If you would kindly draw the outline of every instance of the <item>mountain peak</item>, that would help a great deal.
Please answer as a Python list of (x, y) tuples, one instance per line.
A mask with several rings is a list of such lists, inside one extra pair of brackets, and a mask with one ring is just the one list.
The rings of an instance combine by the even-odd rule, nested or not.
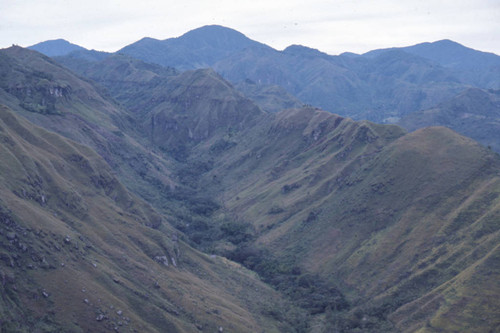
[(63, 56), (68, 54), (74, 51), (85, 50), (86, 49), (78, 45), (69, 42), (63, 39), (53, 39), (55, 40), (50, 40), (39, 43), (28, 47), (30, 49), (37, 51), (44, 54), (49, 57), (58, 56)]
[(430, 43), (423, 43), (403, 48), (402, 49), (410, 53), (429, 59), (438, 63), (445, 67), (457, 68), (457, 69), (462, 70), (465, 68), (474, 68), (478, 66), (488, 67), (491, 66), (498, 66), (500, 63), (500, 57), (492, 53), (478, 51), (451, 40), (447, 39), (440, 40)]
[(313, 57), (323, 57), (328, 56), (327, 54), (316, 49), (304, 46), (295, 44), (293, 44), (284, 49), (283, 52), (284, 53), (292, 55), (302, 56)]
[(229, 50), (246, 48), (255, 42), (250, 39), (243, 34), (233, 29), (217, 25), (207, 25), (202, 27), (192, 30), (179, 37), (174, 39), (176, 42), (184, 44), (185, 47), (194, 47), (207, 46), (214, 48)]
[(241, 36), (245, 36), (243, 34), (236, 30), (231, 28), (219, 25), (207, 25), (200, 27), (189, 31), (182, 35), (183, 36), (199, 34), (212, 33), (228, 33)]
[(250, 39), (243, 34), (235, 30), (218, 25), (208, 25), (190, 31), (179, 37), (166, 39), (161, 41), (146, 38), (122, 48), (119, 52), (123, 53), (147, 62), (154, 63), (183, 70), (194, 69), (213, 66), (218, 61), (247, 48), (264, 45)]

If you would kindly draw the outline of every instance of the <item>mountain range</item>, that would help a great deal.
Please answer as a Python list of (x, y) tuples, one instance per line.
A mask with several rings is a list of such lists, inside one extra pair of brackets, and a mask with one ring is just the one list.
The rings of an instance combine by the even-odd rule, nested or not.
[[(497, 153), (498, 83), (488, 71), (496, 66), (494, 55), (480, 53), (448, 41), (354, 55), (331, 56), (299, 45), (278, 51), (225, 27), (208, 26), (167, 41), (144, 39), (113, 54), (81, 49), (53, 53), (54, 59), (33, 51), (52, 44), (43, 43), (28, 49), (16, 47), (0, 50), (0, 169), (0, 275), (1, 279), (0, 328), (8, 332), (103, 332), (107, 331), (176, 332), (485, 332), (499, 330), (500, 260), (500, 157)], [(379, 121), (398, 121), (412, 133), (397, 125), (361, 120), (366, 114)], [(470, 69), (465, 62), (485, 56), (481, 66)], [(483, 145), (454, 130), (473, 137), (481, 131)], [(451, 50), (469, 55), (450, 57), (442, 55)], [(336, 106), (320, 108), (322, 99)]]
[[(299, 106), (300, 102), (319, 107), (330, 112), (358, 120), (365, 119), (380, 123), (396, 123), (401, 119), (415, 112), (430, 109), (454, 98), (466, 90), (472, 88), (500, 90), (500, 57), (494, 54), (474, 50), (449, 40), (443, 40), (406, 47), (374, 50), (361, 55), (350, 53), (332, 56), (308, 47), (293, 45), (281, 51), (250, 39), (238, 32), (221, 26), (206, 26), (189, 32), (179, 37), (162, 40), (146, 38), (123, 48), (115, 53), (124, 54), (143, 61), (181, 70), (210, 67), (235, 85), (267, 111), (278, 111), (283, 108)], [(99, 61), (110, 54), (78, 50), (57, 58), (61, 63), (78, 72), (82, 61)], [(447, 123), (440, 123), (471, 137), (486, 145), (497, 147), (499, 142), (492, 144), (490, 139), (485, 141), (481, 131), (462, 132), (458, 127)], [(45, 42), (31, 47), (41, 51), (50, 45)]]

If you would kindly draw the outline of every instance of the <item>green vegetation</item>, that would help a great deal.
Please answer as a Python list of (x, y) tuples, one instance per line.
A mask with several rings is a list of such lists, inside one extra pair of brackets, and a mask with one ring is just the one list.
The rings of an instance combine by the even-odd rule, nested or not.
[[(79, 63), (80, 72), (108, 88), (106, 93), (39, 54), (16, 47), (0, 51), (0, 102), (9, 106), (0, 108), (0, 247), (1, 329), (19, 331), (88, 331), (119, 330), (188, 332), (225, 330), (231, 332), (361, 332), (486, 330), (498, 327), (498, 296), (499, 283), (498, 261), (500, 194), (500, 160), (497, 154), (445, 128), (429, 128), (406, 134), (400, 127), (353, 121), (309, 106), (267, 114), (210, 69), (180, 73), (121, 56), (111, 56), (100, 62)], [(57, 114), (43, 113), (42, 92), (55, 86), (66, 89), (53, 102)], [(40, 96), (30, 100), (26, 89), (39, 86)], [(23, 102), (39, 111), (33, 112), (20, 107)]]

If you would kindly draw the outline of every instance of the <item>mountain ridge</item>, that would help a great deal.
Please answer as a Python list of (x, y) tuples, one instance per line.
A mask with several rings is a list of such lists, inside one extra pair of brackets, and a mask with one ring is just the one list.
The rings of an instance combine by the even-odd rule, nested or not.
[(50, 40), (38, 43), (26, 48), (37, 51), (46, 55), (50, 57), (57, 56), (63, 56), (75, 51), (88, 51), (87, 49), (78, 45), (69, 42), (63, 39), (56, 39), (54, 40)]
[[(146, 38), (123, 48), (119, 51), (141, 60), (184, 70), (211, 67), (236, 85), (248, 79), (260, 86), (280, 86), (304, 103), (320, 107), (328, 111), (357, 119), (366, 119), (378, 122), (393, 123), (409, 113), (432, 107), (473, 86), (485, 89), (500, 87), (497, 74), (500, 69), (500, 56), (470, 49), (454, 42), (440, 41), (399, 48), (374, 50), (362, 55), (347, 55), (333, 56), (302, 46), (292, 45), (281, 51), (251, 40), (235, 30), (219, 26), (205, 26), (186, 33), (180, 37), (161, 40)], [(381, 58), (388, 58), (391, 62), (380, 62)], [(453, 64), (449, 63), (450, 59), (455, 59)]]
[[(49, 185), (54, 183), (52, 170), (68, 176), (58, 156), (49, 165), (36, 147), (25, 157), (14, 157), (38, 171), (30, 178), (43, 180), (20, 186), (15, 177), (1, 178), (0, 191), (42, 207), (62, 202), (59, 213), (71, 215), (69, 226), (88, 231), (86, 221), (107, 212), (100, 227), (112, 230), (124, 220), (124, 228), (145, 221), (135, 229), (117, 230), (108, 245), (95, 241), (117, 255), (97, 263), (107, 262), (110, 270), (123, 264), (118, 251), (129, 251), (135, 261), (142, 258), (153, 267), (165, 256), (169, 265), (159, 287), (165, 294), (150, 296), (153, 317), (141, 313), (150, 323), (134, 318), (146, 330), (196, 331), (200, 320), (208, 330), (218, 330), (220, 320), (227, 330), (313, 331), (406, 331), (436, 332), (463, 328), (484, 331), (498, 326), (498, 298), (487, 297), (487, 291), (498, 291), (498, 256), (500, 197), (500, 159), (498, 154), (444, 127), (432, 127), (408, 133), (398, 126), (355, 120), (306, 105), (266, 113), (211, 68), (182, 72), (149, 64), (123, 56), (117, 55), (80, 67), (88, 78), (86, 94), (99, 94), (103, 104), (95, 104), (91, 117), (79, 123), (74, 139), (89, 141), (99, 154), (115, 164), (110, 167), (89, 149), (67, 163), (76, 166), (74, 196), (65, 196)], [(73, 80), (69, 87), (84, 85), (75, 76), (49, 59), (28, 51), (16, 49), (0, 52), (0, 70), (9, 79), (0, 90), (0, 102), (10, 104), (15, 112), (53, 131), (66, 131), (56, 120), (79, 112), (71, 88), (63, 106), (53, 103), (60, 114), (28, 110), (19, 104), (42, 83), (49, 86), (62, 78)], [(379, 55), (377, 69), (364, 74), (378, 84), (397, 76), (377, 76), (376, 70), (391, 69), (408, 84), (447, 76), (449, 72), (433, 66), (427, 59), (395, 51)], [(135, 284), (131, 271), (109, 270), (103, 294)], [(353, 66), (361, 73), (371, 66), (365, 59), (335, 58), (331, 65), (337, 73)], [(115, 178), (115, 172), (129, 189), (149, 203), (136, 211), (127, 211), (128, 203), (136, 198)], [(37, 223), (12, 200), (5, 206), (15, 209), (18, 223)], [(6, 281), (11, 279), (11, 257), (5, 249), (0, 265)], [(34, 126), (12, 114), (23, 124), (25, 136), (32, 132), (32, 142), (42, 143)], [(90, 316), (89, 322), (99, 326), (99, 314), (117, 320), (111, 310)], [(22, 174), (24, 169), (5, 162), (6, 174)], [(16, 238), (9, 228), (2, 238), (7, 249)], [(133, 144), (104, 149), (121, 138)], [(179, 273), (172, 266), (176, 243), (184, 255), (174, 257)], [(22, 139), (5, 136), (0, 148)], [(312, 53), (314, 65), (330, 61)], [(101, 125), (98, 114), (116, 114)], [(56, 156), (67, 145), (57, 143), (51, 156)], [(355, 84), (356, 77), (343, 73), (346, 84)], [(147, 281), (154, 291), (154, 281), (144, 275), (137, 281)], [(136, 158), (127, 159), (127, 152), (135, 146)], [(269, 49), (250, 49), (256, 55), (268, 53)], [(109, 89), (106, 93), (93, 83), (92, 78)], [(156, 313), (156, 309), (166, 298), (170, 303)], [(87, 187), (99, 186), (97, 198), (88, 198), (96, 191)], [(211, 290), (206, 296), (196, 296), (197, 290)], [(252, 274), (261, 278), (256, 291)], [(55, 134), (45, 134), (60, 142), (67, 142)], [(43, 106), (43, 99), (35, 99), (29, 103)], [(121, 158), (130, 169), (119, 170)], [(49, 316), (44, 325), (60, 322)], [(54, 224), (59, 217), (43, 214)], [(241, 276), (223, 268), (234, 267)], [(230, 296), (230, 290), (239, 290), (238, 296)], [(306, 60), (297, 56), (296, 65)], [(94, 140), (99, 134), (108, 140)], [(196, 252), (189, 244), (206, 253)], [(64, 243), (64, 231), (58, 239)], [(126, 299), (119, 302), (128, 308)], [(70, 240), (79, 238), (71, 233)]]

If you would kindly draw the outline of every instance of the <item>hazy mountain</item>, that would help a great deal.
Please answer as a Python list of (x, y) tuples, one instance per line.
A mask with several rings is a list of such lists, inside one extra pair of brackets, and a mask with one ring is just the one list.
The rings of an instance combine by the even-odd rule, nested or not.
[(372, 57), (388, 51), (398, 49), (430, 60), (444, 67), (454, 70), (457, 74), (464, 82), (471, 83), (481, 88), (485, 88), (500, 89), (500, 83), (498, 79), (500, 75), (500, 56), (492, 53), (483, 52), (469, 48), (450, 40), (442, 40), (440, 41), (423, 43), (407, 47), (375, 50), (364, 54), (363, 56)]
[[(237, 31), (219, 26), (205, 26), (189, 32), (177, 38), (172, 38), (161, 41), (149, 38), (145, 38), (118, 51), (143, 61), (184, 70), (211, 67), (225, 78), (241, 87), (245, 86), (244, 82), (248, 80), (265, 89), (269, 86), (279, 86), (304, 103), (320, 107), (328, 111), (357, 119), (367, 119), (372, 121), (392, 123), (409, 113), (430, 108), (449, 99), (469, 87), (496, 88), (500, 85), (499, 76), (498, 56), (470, 49), (450, 41), (419, 44), (411, 47), (377, 50), (362, 55), (344, 54), (337, 56), (331, 56), (320, 51), (295, 44), (280, 52), (262, 44), (251, 40)], [(277, 108), (284, 94), (275, 90), (281, 96), (271, 97), (269, 92), (259, 97), (256, 87), (248, 87), (247, 94), (255, 93), (256, 102), (260, 99), (263, 106), (274, 99)], [(282, 104), (290, 103), (291, 99), (287, 98)], [(67, 64), (69, 59), (59, 59)]]
[(88, 51), (84, 48), (75, 44), (73, 44), (63, 39), (58, 39), (54, 40), (51, 40), (38, 43), (27, 48), (40, 52), (45, 55), (50, 57), (57, 56), (61, 56), (69, 54), (75, 51)]
[(144, 38), (137, 42), (127, 46), (118, 51), (118, 53), (123, 53), (144, 61), (155, 63), (165, 66), (174, 67), (181, 70), (211, 67), (215, 62), (228, 56), (240, 50), (251, 46), (260, 45), (265, 48), (264, 45), (251, 40), (242, 34), (234, 30), (220, 26), (214, 25), (209, 25), (193, 30), (179, 37), (167, 39), (162, 41), (150, 38)]
[(413, 113), (403, 118), (398, 124), (412, 131), (421, 128), (429, 126), (445, 126), (474, 139), (486, 146), (489, 146), (500, 153), (500, 91), (496, 90), (484, 90), (475, 88), (471, 88), (459, 94), (448, 101), (441, 103), (435, 107), (425, 110)]
[(367, 119), (379, 122), (390, 122), (407, 113), (430, 107), (443, 100), (451, 97), (464, 89), (465, 84), (446, 69), (427, 60), (401, 51), (388, 52), (372, 58), (341, 56), (329, 56), (317, 51), (297, 46), (280, 52), (262, 48), (249, 48), (220, 61), (214, 65), (215, 70), (231, 81), (237, 82), (249, 79), (259, 84), (281, 86), (305, 103), (321, 107), (332, 112), (357, 119)]

